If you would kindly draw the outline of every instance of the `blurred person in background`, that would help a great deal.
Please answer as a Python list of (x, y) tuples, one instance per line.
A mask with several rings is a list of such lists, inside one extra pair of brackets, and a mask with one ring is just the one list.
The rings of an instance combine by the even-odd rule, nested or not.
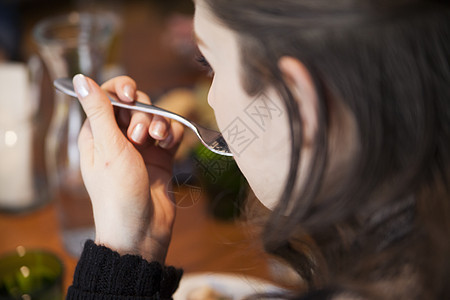
[[(234, 152), (236, 161), (259, 200), (272, 211), (262, 236), (267, 251), (284, 259), (301, 275), (305, 283), (295, 294), (280, 297), (300, 299), (450, 299), (450, 293), (450, 42), (450, 6), (444, 1), (404, 0), (314, 0), (196, 0), (195, 33), (204, 64), (210, 67), (213, 78), (208, 100), (214, 110), (219, 128), (224, 131), (238, 116), (246, 123), (245, 109), (255, 101), (269, 101), (282, 109), (283, 113), (269, 121), (256, 139), (241, 153)], [(182, 137), (182, 125), (156, 116), (123, 112), (116, 120), (113, 108), (100, 87), (82, 75), (76, 75), (74, 82), (81, 103), (88, 117), (79, 138), (83, 177), (92, 201), (96, 228), (96, 240), (87, 242), (68, 292), (68, 299), (168, 299), (177, 287), (183, 271), (164, 265), (175, 214), (175, 206), (168, 192), (172, 175), (173, 156)], [(118, 77), (105, 83), (101, 88), (117, 94), (122, 101), (151, 102), (129, 77)]]

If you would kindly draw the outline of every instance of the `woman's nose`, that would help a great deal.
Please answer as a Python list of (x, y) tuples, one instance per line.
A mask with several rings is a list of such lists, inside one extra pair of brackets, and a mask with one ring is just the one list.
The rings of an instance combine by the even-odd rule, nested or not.
[(214, 101), (215, 103), (214, 99), (213, 84), (211, 84), (208, 94), (207, 99), (209, 105), (213, 110), (214, 108)]

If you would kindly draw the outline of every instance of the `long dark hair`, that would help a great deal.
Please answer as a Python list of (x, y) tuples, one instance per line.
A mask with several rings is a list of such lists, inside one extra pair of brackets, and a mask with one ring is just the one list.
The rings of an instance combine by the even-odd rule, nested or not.
[[(275, 87), (284, 100), (291, 127), (291, 167), (283, 195), (267, 223), (263, 237), (266, 250), (285, 258), (314, 289), (333, 286), (366, 295), (397, 298), (403, 297), (450, 298), (450, 42), (450, 8), (446, 1), (384, 0), (202, 0), (221, 23), (238, 34), (242, 63), (242, 81), (247, 92), (254, 95), (270, 86)], [(297, 104), (278, 67), (278, 61), (283, 55), (299, 58), (311, 74), (319, 98), (317, 116), (319, 123), (315, 144), (315, 154), (306, 185), (302, 189), (296, 188), (302, 145), (302, 124)], [(339, 98), (350, 110), (356, 121), (360, 149), (351, 166), (350, 176), (343, 176), (338, 189), (324, 193), (324, 177), (328, 166), (330, 105)]]

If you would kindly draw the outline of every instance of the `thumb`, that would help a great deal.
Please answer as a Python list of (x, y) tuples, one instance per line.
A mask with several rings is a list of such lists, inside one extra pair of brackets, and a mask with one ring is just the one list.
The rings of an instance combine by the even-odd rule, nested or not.
[(101, 89), (92, 79), (88, 78), (81, 74), (77, 74), (73, 79), (74, 87), (84, 111), (85, 111), (91, 127), (94, 142), (102, 144), (103, 143), (108, 143), (114, 135), (121, 134), (120, 130), (116, 122), (112, 105), (105, 93)]

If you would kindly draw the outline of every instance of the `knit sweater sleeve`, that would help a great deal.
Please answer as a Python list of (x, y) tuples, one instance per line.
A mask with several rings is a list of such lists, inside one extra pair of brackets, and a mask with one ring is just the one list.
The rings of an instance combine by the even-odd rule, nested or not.
[(157, 262), (149, 262), (139, 256), (133, 255), (122, 255), (108, 248), (96, 245), (93, 241), (89, 240), (85, 244), (82, 254), (76, 268), (72, 285), (69, 287), (66, 299), (82, 299), (86, 300), (93, 299), (104, 300), (109, 299), (120, 300), (143, 299), (141, 300), (154, 299), (170, 299), (177, 288), (182, 275), (182, 270), (171, 267), (163, 267)]

